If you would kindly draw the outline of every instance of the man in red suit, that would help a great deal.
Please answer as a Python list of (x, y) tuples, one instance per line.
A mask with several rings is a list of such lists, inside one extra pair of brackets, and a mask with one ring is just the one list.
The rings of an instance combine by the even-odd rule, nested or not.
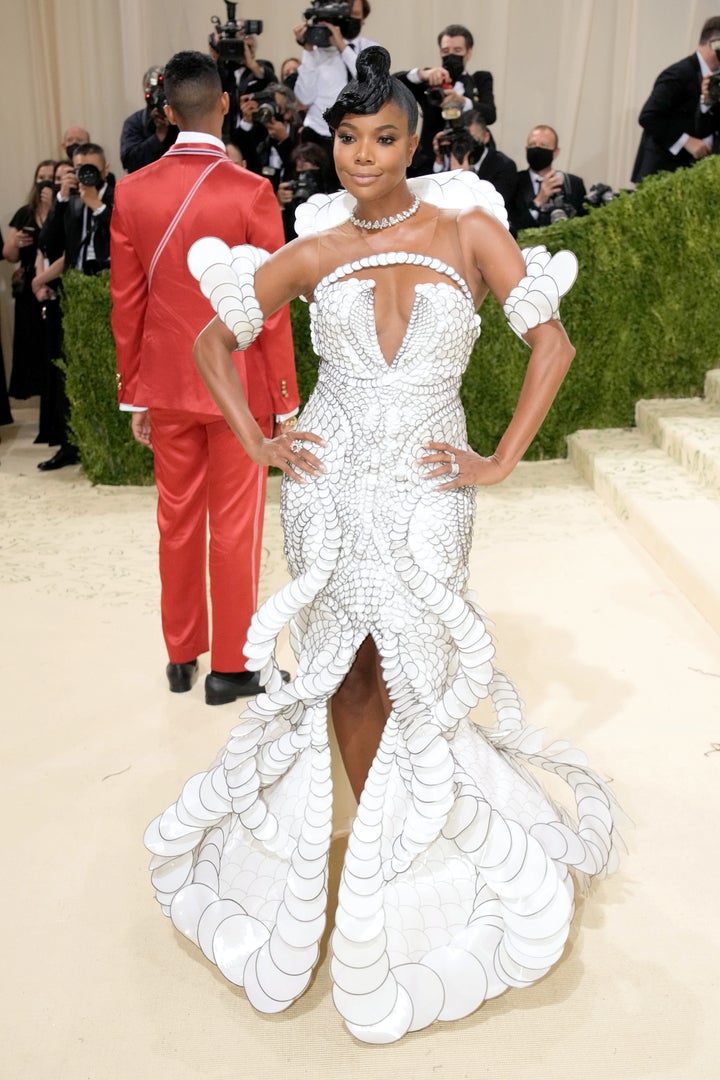
[[(167, 674), (171, 692), (189, 691), (198, 674), (198, 656), (209, 649), (206, 573), (208, 524), (212, 629), (211, 670), (204, 689), (208, 704), (222, 704), (262, 690), (257, 674), (246, 671), (243, 650), (251, 616), (256, 607), (267, 469), (251, 461), (225, 422), (195, 367), (192, 350), (195, 339), (214, 313), (187, 268), (187, 251), (198, 238), (212, 234), (232, 245), (249, 243), (273, 252), (284, 242), (280, 213), (269, 182), (230, 162), (220, 137), (228, 103), (213, 59), (198, 52), (181, 52), (170, 60), (164, 71), (168, 118), (180, 131), (175, 145), (158, 161), (122, 179), (117, 185), (111, 239), (111, 285), (120, 407), (131, 410), (134, 438), (153, 448), (158, 496), (162, 625), (169, 658)], [(267, 438), (278, 437), (293, 425), (298, 399), (289, 315), (286, 308), (269, 319), (263, 332), (247, 352), (235, 354), (235, 363), (253, 414)]]

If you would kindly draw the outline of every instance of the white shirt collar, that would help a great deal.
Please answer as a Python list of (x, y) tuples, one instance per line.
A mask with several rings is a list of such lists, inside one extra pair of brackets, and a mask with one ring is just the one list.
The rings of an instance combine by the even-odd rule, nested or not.
[(700, 65), (701, 73), (702, 77), (713, 74), (713, 73), (706, 61), (699, 51), (696, 51), (696, 55), (699, 61)]
[(202, 143), (211, 145), (225, 152), (225, 146), (222, 140), (207, 132), (181, 131), (177, 137), (175, 145), (190, 143)]

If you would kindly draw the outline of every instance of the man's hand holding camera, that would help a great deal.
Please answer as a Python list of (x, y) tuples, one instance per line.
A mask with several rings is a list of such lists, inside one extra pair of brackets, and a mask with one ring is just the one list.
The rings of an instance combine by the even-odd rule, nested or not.
[(82, 183), (78, 183), (78, 192), (84, 204), (93, 212), (104, 206), (103, 202), (99, 196), (99, 189), (93, 185), (86, 185)]
[(67, 201), (71, 195), (75, 193), (78, 189), (78, 184), (75, 170), (71, 169), (67, 169), (64, 174), (61, 180), (58, 196), (62, 201)]
[(170, 125), (169, 121), (163, 110), (156, 107), (151, 110), (149, 115), (154, 127), (154, 134), (161, 143), (165, 142), (167, 138)]
[(433, 67), (429, 68), (418, 69), (418, 77), (422, 82), (426, 82), (431, 86), (441, 86), (444, 84), (450, 84), (450, 75), (444, 67)]
[(318, 25), (326, 27), (329, 33), (330, 37), (327, 47), (335, 47), (341, 54), (347, 45), (344, 39), (339, 26), (325, 21), (320, 21)]
[(542, 178), (540, 186), (533, 202), (533, 206), (537, 209), (541, 209), (546, 204), (563, 189), (563, 176), (553, 171)]
[(261, 79), (265, 78), (265, 69), (255, 58), (257, 43), (255, 36), (248, 34), (243, 37), (244, 59), (244, 65), (257, 79)]
[(253, 94), (246, 94), (241, 95), (239, 104), (243, 122), (252, 125), (255, 121), (255, 114), (258, 108), (258, 103)]
[[(341, 31), (340, 26), (326, 21), (320, 20), (312, 24), (314, 26), (319, 26), (324, 27), (328, 31), (329, 39), (324, 47), (337, 49), (341, 54), (347, 45)], [(311, 25), (310, 23), (305, 22), (294, 27), (293, 32), (297, 44), (310, 52), (314, 48), (313, 44), (307, 41), (307, 32)]]
[(293, 28), (293, 35), (297, 44), (308, 51), (312, 51), (313, 46), (306, 41), (306, 34), (308, 27), (308, 22), (304, 22), (297, 25)]
[(279, 184), (276, 194), (277, 200), (281, 207), (287, 206), (294, 200), (294, 186), (288, 182), (283, 182)]

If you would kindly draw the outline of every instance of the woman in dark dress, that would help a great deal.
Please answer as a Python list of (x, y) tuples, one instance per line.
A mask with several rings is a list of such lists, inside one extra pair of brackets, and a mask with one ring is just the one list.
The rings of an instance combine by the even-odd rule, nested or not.
[(25, 399), (41, 392), (44, 379), (43, 365), (44, 359), (43, 332), (40, 306), (33, 293), (32, 286), (37, 250), (37, 239), (54, 197), (53, 185), (55, 164), (54, 160), (43, 160), (36, 168), (32, 187), (26, 202), (12, 218), (2, 251), (4, 258), (19, 265), (13, 276), (13, 294), (15, 301), (15, 322), (12, 363), (9, 392), (12, 397)]

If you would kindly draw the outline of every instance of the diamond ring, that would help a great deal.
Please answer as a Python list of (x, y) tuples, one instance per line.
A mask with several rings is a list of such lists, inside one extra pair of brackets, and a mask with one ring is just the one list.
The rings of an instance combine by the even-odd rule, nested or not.
[(450, 468), (449, 477), (453, 479), (459, 476), (460, 468), (457, 462), (453, 461)]

